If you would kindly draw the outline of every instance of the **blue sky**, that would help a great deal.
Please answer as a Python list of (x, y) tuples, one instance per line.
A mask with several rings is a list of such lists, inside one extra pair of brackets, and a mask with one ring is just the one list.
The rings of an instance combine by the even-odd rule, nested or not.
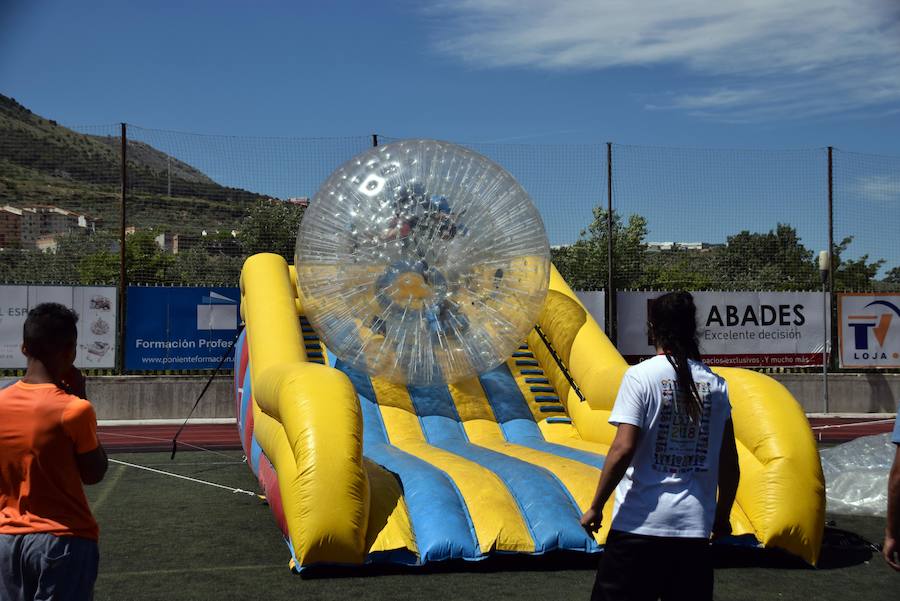
[[(900, 156), (900, 4), (892, 0), (643, 0), (475, 0), (445, 1), (219, 2), (3, 0), (0, 4), (0, 89), (38, 113), (72, 126), (127, 122), (150, 128), (232, 136), (324, 137), (380, 134), (397, 137), (431, 137), (481, 144), (487, 153), (515, 154), (494, 144), (591, 144), (612, 141), (620, 144), (694, 148), (815, 149), (832, 145), (842, 150)], [(844, 180), (845, 190), (875, 204), (872, 215), (899, 212), (900, 178), (891, 161)], [(663, 219), (651, 220), (651, 239), (694, 239), (709, 237), (704, 230), (666, 229)], [(900, 250), (860, 240), (859, 249), (900, 260)], [(712, 192), (696, 191), (706, 197), (690, 199), (699, 210), (717, 201)], [(780, 177), (789, 191), (800, 186), (788, 171)], [(773, 222), (785, 201), (787, 197), (771, 199)], [(821, 227), (806, 236), (811, 246), (821, 245)], [(726, 174), (712, 189), (731, 190)], [(803, 178), (817, 179), (818, 169), (805, 167)], [(662, 185), (657, 184), (633, 195), (639, 200)], [(746, 197), (730, 191), (730, 201), (746, 203)]]

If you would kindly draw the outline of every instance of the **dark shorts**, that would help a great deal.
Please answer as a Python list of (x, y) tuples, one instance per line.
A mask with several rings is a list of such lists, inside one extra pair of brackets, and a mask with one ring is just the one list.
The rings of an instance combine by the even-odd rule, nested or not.
[(712, 601), (713, 572), (708, 539), (645, 536), (611, 530), (601, 557), (592, 595), (593, 601), (638, 601), (675, 600)]
[(0, 598), (4, 601), (30, 601), (34, 599), (45, 601), (80, 601), (92, 599), (99, 561), (98, 544), (92, 540), (68, 536), (59, 537), (45, 532), (32, 534), (12, 535), (0, 534)]

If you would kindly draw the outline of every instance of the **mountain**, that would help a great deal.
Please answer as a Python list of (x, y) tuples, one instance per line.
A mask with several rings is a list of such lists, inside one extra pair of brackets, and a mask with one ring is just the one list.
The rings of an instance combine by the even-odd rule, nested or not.
[[(0, 94), (0, 206), (53, 205), (100, 219), (100, 227), (111, 228), (118, 225), (121, 169), (119, 137), (81, 134), (34, 113), (11, 98)], [(237, 227), (250, 205), (267, 197), (249, 191), (220, 185), (197, 169), (142, 142), (129, 140), (127, 148), (128, 164), (128, 185), (126, 222), (139, 228), (153, 227), (178, 233), (193, 233), (204, 229)]]

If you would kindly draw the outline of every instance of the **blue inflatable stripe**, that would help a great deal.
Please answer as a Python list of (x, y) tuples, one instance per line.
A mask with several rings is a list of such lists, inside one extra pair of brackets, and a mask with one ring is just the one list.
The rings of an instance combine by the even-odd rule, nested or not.
[(535, 554), (559, 549), (576, 550), (591, 550), (596, 548), (593, 539), (589, 539), (579, 523), (580, 513), (571, 496), (552, 474), (544, 469), (526, 462), (470, 443), (466, 436), (448, 389), (444, 386), (409, 387), (409, 391), (427, 439), (430, 444), (456, 454), (492, 471), (503, 481), (519, 506), (521, 514), (535, 542)]
[(539, 369), (523, 369), (519, 371), (523, 375), (544, 375), (544, 374), (543, 370)]
[[(245, 420), (247, 415), (247, 411), (252, 398), (252, 386), (250, 365), (248, 361), (244, 376), (244, 381), (242, 389), (240, 411), (240, 422), (239, 432), (242, 441), (244, 440), (245, 430), (247, 427)], [(248, 452), (246, 448), (244, 452)]]
[(605, 461), (603, 456), (563, 445), (546, 442), (514, 378), (506, 365), (502, 365), (480, 376), (481, 383), (491, 407), (507, 441), (581, 462), (601, 470)]
[(525, 383), (532, 384), (549, 384), (549, 379), (545, 378), (525, 378)]
[(567, 424), (572, 424), (572, 419), (568, 417), (548, 417), (546, 420), (547, 423), (554, 424), (558, 423)]
[(482, 555), (468, 510), (456, 485), (446, 473), (423, 460), (390, 445), (371, 382), (367, 376), (338, 361), (336, 366), (349, 376), (358, 394), (362, 411), (364, 432), (363, 443), (365, 456), (398, 475), (404, 491), (404, 496), (420, 557), (420, 563), (460, 558), (467, 559), (480, 559)]
[[(246, 375), (240, 374), (238, 369), (243, 346), (245, 342), (245, 332), (241, 332), (235, 345), (235, 350), (234, 355), (235, 359), (233, 373), (233, 390), (237, 396), (239, 388), (238, 384), (239, 380), (239, 375)], [(239, 415), (236, 416), (236, 422), (239, 434), (243, 439), (243, 429), (244, 427), (243, 420), (245, 405), (245, 398), (242, 391), (238, 405)], [(245, 384), (247, 383), (245, 377)]]
[(263, 454), (263, 452), (254, 434), (251, 438), (251, 444), (250, 459), (251, 469), (256, 476), (259, 477), (260, 463), (260, 459)]

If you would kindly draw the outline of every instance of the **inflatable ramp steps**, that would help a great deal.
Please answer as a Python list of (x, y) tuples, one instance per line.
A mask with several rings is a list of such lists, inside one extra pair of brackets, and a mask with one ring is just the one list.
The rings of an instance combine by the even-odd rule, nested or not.
[(299, 317), (307, 358), (309, 362), (321, 364), (325, 364), (325, 359), (321, 341), (306, 317), (303, 316)]
[(530, 349), (525, 345), (526, 352), (522, 350), (513, 354), (513, 358), (519, 374), (526, 376), (523, 381), (528, 385), (528, 392), (538, 411), (542, 414), (551, 414), (542, 421), (551, 424), (572, 424), (572, 420), (566, 414), (565, 408), (561, 403), (559, 396), (541, 367), (539, 361), (534, 356)]

